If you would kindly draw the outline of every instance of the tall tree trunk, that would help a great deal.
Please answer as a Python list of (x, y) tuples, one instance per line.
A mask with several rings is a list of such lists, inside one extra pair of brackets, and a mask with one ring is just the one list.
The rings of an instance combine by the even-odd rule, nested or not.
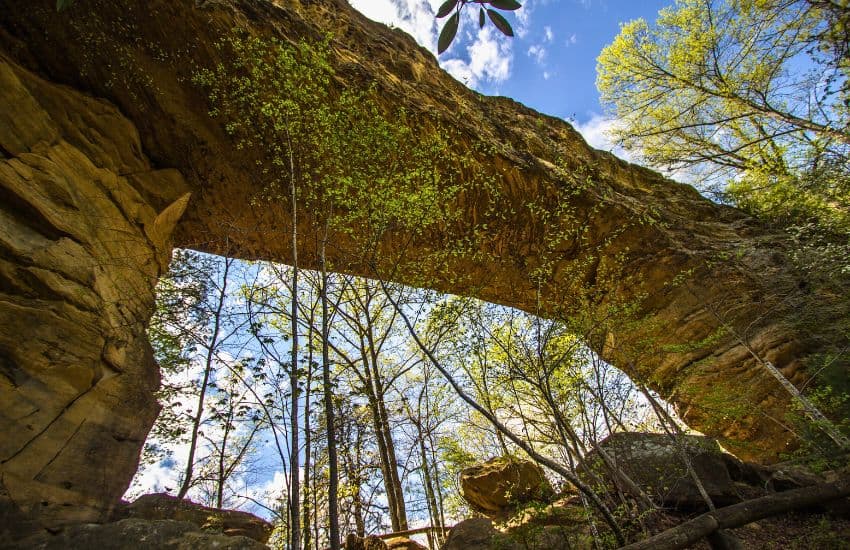
[[(314, 482), (314, 490), (312, 491), (313, 515), (313, 540), (316, 550), (319, 550), (320, 546), (320, 528), (318, 515), (319, 505), (319, 492), (317, 489), (316, 483)], [(317, 465), (318, 463), (318, 446), (316, 445), (313, 452), (313, 477), (314, 481), (318, 478), (319, 474)], [(305, 529), (309, 529), (309, 526), (305, 526)], [(307, 547), (303, 550), (309, 550)]]
[(383, 280), (377, 277), (387, 297), (404, 323), (417, 346), (421, 350), (454, 390), (458, 396), (477, 412), (483, 416), (498, 430), (539, 464), (552, 470), (568, 480), (587, 496), (603, 516), (614, 535), (619, 545), (625, 545), (626, 540), (622, 530), (611, 512), (599, 496), (572, 471), (553, 460), (540, 454), (526, 441), (519, 437), (487, 410), (469, 396), (427, 346), (422, 341), (410, 320), (399, 305), (391, 296)]
[(312, 449), (310, 418), (311, 389), (312, 384), (314, 339), (313, 335), (314, 315), (314, 308), (311, 306), (308, 328), (308, 365), (305, 392), (304, 430), (305, 438), (305, 455), (303, 488), (303, 511), (303, 550), (309, 550), (311, 542), (311, 536), (312, 532), (310, 528), (311, 510), (310, 500), (311, 496), (310, 480), (311, 476), (311, 447)]
[(325, 259), (325, 251), (328, 227), (326, 222), (320, 252), (321, 284), (321, 300), (322, 312), (321, 316), (322, 365), (323, 386), (329, 468), (328, 506), (330, 550), (339, 550), (340, 546), (339, 519), (338, 510), (338, 486), (339, 476), (337, 458), (335, 422), (330, 373), (329, 336), (328, 283), (328, 277)]
[(431, 523), (433, 529), (429, 534), (429, 541), (436, 543), (431, 545), (432, 550), (441, 542), (438, 540), (433, 540), (437, 534), (442, 532), (436, 498), (432, 482), (427, 451), (425, 445), (425, 435), (422, 429), (421, 422), (416, 423), (418, 433), (419, 445), (422, 467), (422, 474)]
[(387, 412), (383, 394), (381, 394), (378, 403), (379, 408), (382, 416), (381, 421), (387, 448), (387, 455), (389, 462), (389, 469), (391, 476), (392, 489), (395, 495), (395, 500), (399, 524), (399, 529), (403, 531), (408, 529), (408, 524), (402, 484), (398, 471), (398, 464), (394, 441), (391, 431)]
[(216, 491), (216, 502), (215, 507), (219, 509), (223, 508), (223, 493), (225, 481), (227, 476), (227, 472), (225, 464), (226, 458), (227, 443), (229, 438), (231, 428), (231, 424), (233, 420), (233, 406), (231, 401), (226, 419), (224, 430), (219, 450), (218, 465), (218, 475)]
[(349, 445), (343, 445), (341, 448), (341, 454), (345, 471), (345, 475), (348, 482), (353, 488), (352, 503), (352, 513), (354, 520), (356, 533), (358, 537), (365, 538), (365, 530), (364, 507), (361, 493), (363, 482), (359, 469), (362, 462), (362, 432), (357, 428), (355, 438), (353, 443), (354, 451), (354, 456), (352, 457), (350, 448), (351, 442), (351, 438), (347, 436), (346, 441)]
[(292, 269), (291, 322), (291, 354), (290, 377), (291, 400), (290, 407), (291, 446), (290, 453), (290, 515), (291, 519), (290, 536), (290, 546), (292, 550), (300, 550), (301, 541), (300, 528), (300, 500), (299, 422), (298, 360), (298, 260), (297, 203), (296, 176), (293, 148), (290, 141), (289, 149), (292, 237)]
[(205, 397), (213, 367), (213, 360), (218, 342), (218, 338), (221, 325), (221, 317), (225, 301), (229, 270), (231, 264), (233, 260), (229, 258), (224, 258), (224, 270), (222, 276), (222, 283), (216, 305), (213, 322), (213, 327), (209, 344), (206, 351), (204, 374), (200, 390), (196, 412), (193, 418), (188, 458), (183, 482), (177, 496), (181, 499), (185, 498), (192, 482), (195, 456), (197, 445), (199, 428), (203, 415)]
[(380, 414), (377, 399), (370, 389), (368, 399), (376, 440), (378, 446), (380, 467), (384, 483), (387, 498), (391, 524), (393, 531), (401, 531), (395, 500), (395, 493), (392, 487), (391, 463), (387, 451), (387, 446), (380, 421)]
[(377, 397), (377, 406), (379, 414), (379, 429), (382, 431), (385, 443), (387, 456), (390, 487), (388, 491), (393, 493), (395, 506), (399, 525), (398, 530), (403, 531), (408, 529), (408, 524), (406, 514), (406, 508), (402, 486), (398, 471), (398, 463), (393, 439), (389, 423), (389, 418), (384, 397), (383, 390), (377, 379), (373, 377), (373, 379), (376, 383)]
[(370, 365), (371, 358), (367, 352), (361, 334), (361, 357), (364, 364), (363, 372), (365, 381), (365, 391), (378, 447), (381, 471), (383, 478), (387, 498), (392, 530), (397, 532), (402, 530), (398, 515), (398, 507), (395, 500), (396, 496), (392, 479), (393, 462), (389, 459), (388, 447), (381, 421), (381, 414)]
[(406, 509), (401, 481), (398, 474), (398, 464), (387, 411), (384, 390), (378, 367), (379, 358), (375, 343), (373, 325), (370, 312), (367, 311), (367, 331), (366, 336), (368, 341), (372, 372), (371, 379), (374, 386), (373, 392), (376, 398), (378, 417), (378, 428), (383, 435), (388, 463), (387, 470), (389, 474), (387, 493), (392, 493), (398, 525), (397, 531), (403, 531), (409, 529), (406, 514)]
[(445, 540), (447, 532), (446, 526), (445, 511), (443, 489), (440, 480), (440, 473), (435, 443), (434, 441), (433, 434), (430, 430), (428, 434), (431, 451), (433, 471), (434, 476), (440, 523), (440, 531), (439, 538), (441, 545)]

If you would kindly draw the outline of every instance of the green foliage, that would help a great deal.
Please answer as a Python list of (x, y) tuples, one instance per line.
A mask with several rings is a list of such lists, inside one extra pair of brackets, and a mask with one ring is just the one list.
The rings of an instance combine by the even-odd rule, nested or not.
[(56, 0), (56, 8), (57, 12), (60, 12), (70, 7), (74, 0)]
[(148, 326), (147, 334), (165, 381), (157, 393), (158, 401), (164, 405), (151, 432), (151, 437), (144, 449), (142, 458), (143, 464), (152, 464), (170, 455), (169, 444), (185, 441), (190, 425), (185, 410), (189, 409), (196, 390), (194, 381), (179, 381), (179, 375), (188, 371), (192, 358), (207, 335), (211, 313), (207, 303), (214, 289), (212, 282), (216, 268), (214, 259), (205, 255), (185, 250), (175, 250), (168, 273), (159, 280), (156, 290), (156, 308)]
[(846, 51), (846, 39), (835, 34), (829, 25), (847, 20), (847, 8), (826, 2), (765, 0), (678, 0), (675, 6), (662, 10), (654, 26), (641, 19), (624, 24), (618, 37), (599, 55), (597, 84), (604, 102), (622, 124), (613, 132), (620, 143), (652, 165), (672, 169), (688, 169), (706, 185), (719, 185), (723, 196), (761, 216), (780, 221), (823, 221), (847, 227), (850, 190), (848, 106), (850, 101), (846, 58), (823, 52)]
[[(454, 12), (443, 27), (438, 39), (438, 54), (442, 54), (450, 46), (457, 34), (462, 11), (468, 4), (479, 4), (478, 27), (483, 28), (486, 23), (485, 14), (502, 34), (511, 37), (515, 36), (513, 30), (507, 19), (496, 10), (509, 11), (514, 11), (521, 8), (521, 4), (515, 0), (446, 0), (437, 10), (436, 18), (443, 18)], [(483, 7), (489, 4), (493, 9)]]
[(243, 36), (237, 32), (218, 43), (223, 61), (214, 68), (197, 72), (193, 81), (208, 92), (212, 116), (222, 121), (226, 129), (235, 138), (237, 147), (255, 154), (264, 179), (262, 194), (256, 199), (271, 204), (284, 200), (293, 184), (304, 211), (316, 227), (328, 227), (330, 242), (344, 240), (360, 255), (351, 262), (368, 261), (386, 234), (390, 231), (410, 238), (425, 238), (432, 228), (436, 230), (456, 223), (462, 212), (443, 206), (454, 202), (462, 186), (456, 179), (456, 168), (466, 160), (451, 150), (452, 133), (427, 117), (413, 117), (403, 110), (387, 112), (380, 105), (378, 89), (337, 89), (330, 59), (329, 39), (317, 44), (299, 43), (296, 47), (273, 38), (263, 39)]
[[(825, 435), (824, 427), (809, 418), (798, 403), (794, 402), (787, 415), (787, 420), (799, 437), (800, 446), (784, 458), (798, 462), (817, 472), (844, 467), (847, 462), (847, 453), (837, 447), (834, 441)], [(845, 376), (841, 376), (839, 389), (823, 382), (814, 386), (805, 396), (822, 412), (829, 417), (841, 419), (830, 424), (845, 436), (850, 437), (850, 390)]]

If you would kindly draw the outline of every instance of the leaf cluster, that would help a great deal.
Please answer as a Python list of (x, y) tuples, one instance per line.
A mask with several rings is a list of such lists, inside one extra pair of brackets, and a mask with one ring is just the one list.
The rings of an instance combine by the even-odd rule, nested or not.
[(514, 11), (521, 8), (521, 4), (515, 0), (446, 0), (439, 8), (437, 12), (437, 18), (443, 18), (452, 13), (446, 22), (438, 38), (438, 55), (446, 51), (456, 37), (459, 26), (461, 13), (468, 4), (479, 4), (478, 22), (479, 28), (483, 28), (488, 18), (499, 31), (506, 36), (513, 37), (514, 32), (508, 20), (497, 10), (508, 11)]

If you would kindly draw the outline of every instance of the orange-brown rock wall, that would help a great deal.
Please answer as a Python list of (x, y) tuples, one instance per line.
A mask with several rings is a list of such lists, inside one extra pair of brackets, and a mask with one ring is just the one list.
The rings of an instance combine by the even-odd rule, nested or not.
[[(254, 156), (236, 148), (218, 121), (209, 117), (205, 95), (190, 81), (199, 68), (214, 66), (222, 54), (213, 45), (237, 26), (252, 34), (308, 41), (330, 33), (338, 87), (375, 85), (386, 107), (428, 117), (451, 131), (452, 148), (476, 157), (475, 167), (448, 166), (456, 178), (487, 176), (498, 187), (499, 209), (488, 208), (486, 196), (472, 193), (442, 207), (460, 210), (460, 222), (410, 243), (410, 253), (425, 256), (472, 232), (479, 236), (478, 248), (429, 274), (428, 285), (553, 316), (584, 316), (592, 347), (675, 402), (691, 426), (720, 437), (745, 457), (772, 460), (793, 439), (782, 425), (789, 399), (752, 356), (773, 362), (795, 382), (802, 383), (806, 359), (820, 348), (793, 324), (792, 310), (817, 302), (816, 296), (789, 301), (801, 284), (788, 265), (785, 241), (737, 210), (708, 202), (690, 187), (590, 148), (567, 122), (540, 114), (508, 99), (484, 97), (470, 91), (439, 69), (435, 59), (403, 33), (366, 20), (341, 0), (286, 1), (250, 0), (77, 0), (70, 10), (57, 14), (52, 0), (0, 0), (0, 51), (4, 67), (0, 106), (0, 184), (5, 234), (0, 309), (1, 386), (4, 439), (0, 463), (8, 489), (31, 504), (47, 493), (50, 505), (66, 501), (100, 510), (127, 482), (154, 411), (155, 370), (142, 333), (153, 299), (151, 290), (170, 249), (167, 238), (188, 190), (193, 194), (174, 234), (178, 245), (247, 258), (290, 259), (288, 206), (256, 201), (263, 180)], [(371, 275), (369, 268), (351, 261), (342, 244), (331, 248), (340, 269)], [(569, 216), (572, 237), (551, 241), (552, 220)], [(550, 277), (538, 285), (532, 273), (551, 261)], [(401, 236), (387, 233), (380, 250), (394, 250)], [(307, 241), (300, 261), (315, 265)], [(401, 282), (421, 282), (413, 275), (400, 274)], [(621, 311), (624, 304), (637, 304), (627, 316)]]

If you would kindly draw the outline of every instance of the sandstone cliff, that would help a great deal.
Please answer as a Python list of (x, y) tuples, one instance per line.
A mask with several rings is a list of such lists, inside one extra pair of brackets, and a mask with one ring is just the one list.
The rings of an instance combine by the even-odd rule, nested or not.
[[(801, 285), (787, 265), (783, 241), (737, 210), (710, 203), (691, 188), (590, 148), (570, 125), (503, 98), (481, 97), (442, 72), (433, 57), (405, 34), (366, 20), (341, 0), (286, 1), (250, 0), (77, 0), (72, 10), (57, 14), (52, 0), (37, 0), (24, 6), (13, 0), (0, 0), (0, 326), (0, 422), (5, 435), (0, 445), (0, 470), (5, 493), (25, 511), (43, 513), (45, 523), (104, 518), (129, 482), (147, 429), (158, 410), (152, 394), (158, 379), (143, 332), (153, 304), (152, 289), (173, 244), (243, 257), (288, 260), (290, 247), (286, 205), (254, 205), (260, 179), (255, 161), (235, 149), (219, 123), (209, 117), (205, 95), (190, 82), (197, 69), (214, 65), (222, 54), (212, 45), (237, 26), (253, 34), (295, 41), (330, 34), (339, 87), (375, 84), (386, 105), (429, 114), (453, 130), (453, 149), (477, 155), (499, 186), (507, 217), (486, 218), (483, 196), (467, 196), (446, 208), (459, 209), (465, 222), (413, 243), (414, 250), (429, 251), (487, 223), (486, 254), (458, 258), (451, 268), (469, 278), (435, 273), (431, 285), (536, 312), (538, 291), (529, 274), (546, 260), (554, 258), (554, 276), (545, 285), (544, 315), (569, 315), (581, 310), (595, 320), (591, 343), (608, 359), (673, 399), (690, 425), (727, 440), (741, 455), (771, 460), (792, 438), (780, 423), (789, 403), (786, 395), (757, 362), (770, 360), (797, 384), (804, 380), (805, 359), (820, 348), (793, 325), (785, 299)], [(571, 215), (583, 221), (582, 238), (549, 248), (539, 207), (556, 217), (563, 207), (563, 191), (576, 176), (589, 184), (568, 198)], [(611, 319), (611, 306), (638, 300), (637, 322)], [(370, 275), (363, 265), (345, 264), (345, 269)], [(389, 234), (383, 247), (392, 248), (395, 235)]]

